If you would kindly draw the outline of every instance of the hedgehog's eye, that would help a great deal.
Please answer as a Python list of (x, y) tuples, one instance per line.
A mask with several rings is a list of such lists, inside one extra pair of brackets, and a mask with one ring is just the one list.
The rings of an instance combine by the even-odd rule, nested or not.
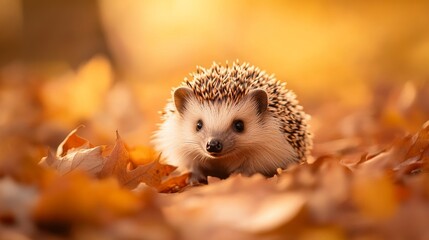
[(234, 131), (239, 132), (243, 132), (244, 130), (244, 122), (241, 120), (234, 120), (233, 125), (232, 124)]
[(203, 125), (203, 124), (202, 120), (198, 120), (196, 126), (196, 130), (198, 131), (202, 129)]

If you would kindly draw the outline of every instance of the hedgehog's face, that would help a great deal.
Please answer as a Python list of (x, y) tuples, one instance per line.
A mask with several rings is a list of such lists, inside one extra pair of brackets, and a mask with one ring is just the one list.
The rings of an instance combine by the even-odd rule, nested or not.
[(258, 89), (251, 91), (236, 103), (213, 102), (209, 101), (201, 103), (196, 99), (192, 91), (189, 88), (183, 87), (178, 89), (174, 93), (174, 103), (182, 121), (182, 127), (181, 131), (183, 138), (183, 144), (189, 147), (187, 151), (202, 155), (212, 159), (225, 158), (232, 155), (236, 156), (250, 149), (255, 146), (254, 141), (259, 141), (264, 134), (264, 117), (267, 113), (268, 101), (267, 92)]

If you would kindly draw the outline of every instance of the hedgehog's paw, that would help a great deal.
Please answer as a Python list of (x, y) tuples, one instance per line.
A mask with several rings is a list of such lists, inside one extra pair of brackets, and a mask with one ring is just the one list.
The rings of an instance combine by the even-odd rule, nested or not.
[(188, 182), (189, 180), (189, 185), (193, 186), (206, 185), (208, 184), (207, 176), (204, 175), (200, 173), (192, 172), (191, 173), (191, 177), (190, 175)]

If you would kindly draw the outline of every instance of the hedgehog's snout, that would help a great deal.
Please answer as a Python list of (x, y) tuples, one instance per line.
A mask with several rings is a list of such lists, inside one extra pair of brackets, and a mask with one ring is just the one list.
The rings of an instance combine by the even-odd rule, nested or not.
[(222, 151), (223, 147), (223, 145), (221, 141), (217, 139), (212, 139), (207, 142), (206, 149), (209, 153), (220, 153)]

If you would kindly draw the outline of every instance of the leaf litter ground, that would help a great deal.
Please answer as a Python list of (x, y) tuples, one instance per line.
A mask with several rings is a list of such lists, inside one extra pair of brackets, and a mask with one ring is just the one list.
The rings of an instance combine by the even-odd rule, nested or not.
[[(426, 225), (429, 208), (429, 124), (424, 122), (427, 110), (424, 101), (425, 89), (417, 91), (408, 105), (401, 104), (401, 98), (396, 98), (377, 104), (371, 103), (353, 111), (336, 111), (342, 107), (334, 103), (328, 104), (313, 114), (315, 124), (316, 142), (312, 161), (279, 172), (275, 177), (267, 179), (259, 175), (248, 177), (236, 175), (224, 180), (209, 177), (209, 184), (202, 186), (188, 186), (188, 173), (178, 174), (173, 166), (162, 164), (159, 155), (149, 147), (144, 146), (130, 147), (116, 132), (116, 141), (110, 145), (94, 145), (77, 134), (83, 127), (78, 127), (70, 133), (58, 147), (56, 152), (51, 151), (38, 164), (36, 159), (21, 157), (11, 166), (2, 161), (0, 185), (0, 239), (46, 238), (51, 239), (74, 238), (117, 239), (346, 239), (429, 239), (429, 230)], [(324, 123), (332, 121), (338, 112), (345, 115), (336, 118), (341, 120), (338, 126), (327, 129)]]

